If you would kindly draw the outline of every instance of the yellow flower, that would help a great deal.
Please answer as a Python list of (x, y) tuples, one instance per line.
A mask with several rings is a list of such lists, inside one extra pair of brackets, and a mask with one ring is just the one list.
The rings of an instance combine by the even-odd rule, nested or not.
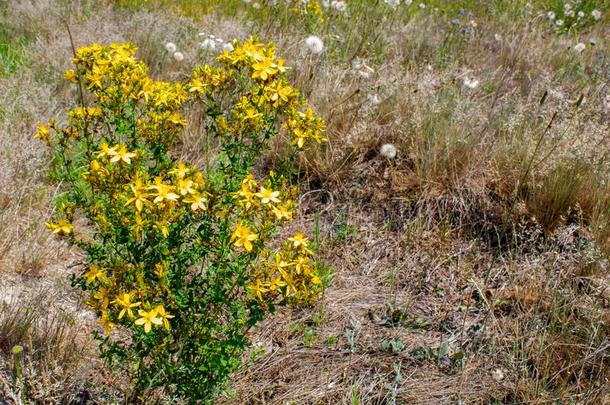
[(245, 226), (240, 223), (237, 223), (236, 228), (233, 233), (231, 237), (231, 242), (234, 242), (234, 245), (238, 247), (244, 247), (246, 251), (251, 252), (253, 248), (252, 242), (258, 239), (258, 235), (251, 232), (248, 227)]
[(281, 201), (277, 198), (281, 192), (277, 191), (273, 191), (272, 189), (265, 189), (267, 188), (261, 186), (260, 191), (261, 192), (256, 193), (256, 196), (260, 198), (262, 203), (267, 204), (271, 202), (275, 203), (279, 203)]
[(179, 199), (179, 195), (174, 192), (174, 187), (170, 185), (164, 184), (161, 178), (157, 177), (155, 180), (155, 184), (147, 188), (150, 190), (155, 190), (156, 192), (154, 202), (157, 203), (162, 203), (166, 201), (173, 202), (177, 201)]
[(204, 212), (207, 208), (207, 204), (208, 200), (206, 196), (203, 194), (198, 193), (194, 193), (183, 200), (186, 203), (191, 204), (191, 210), (195, 212), (200, 210)]
[(127, 146), (120, 144), (122, 145), (118, 145), (118, 149), (114, 149), (114, 153), (111, 154), (112, 158), (111, 157), (111, 162), (118, 162), (122, 161), (127, 164), (131, 164), (131, 158), (133, 158), (137, 156), (138, 155), (134, 152), (129, 152), (126, 147)]
[(168, 172), (169, 174), (174, 176), (179, 179), (183, 179), (184, 177), (188, 175), (191, 170), (191, 169), (182, 162), (180, 162), (176, 167)]
[(155, 226), (162, 234), (166, 239), (169, 235), (169, 233), (168, 222), (164, 221), (157, 221), (156, 223), (155, 221)]
[(141, 305), (141, 302), (131, 302), (132, 293), (124, 293), (117, 297), (113, 302), (122, 308), (119, 314), (118, 319), (122, 319), (122, 318), (126, 313), (130, 319), (134, 317), (132, 309), (137, 307)]
[(265, 87), (265, 91), (269, 100), (270, 100), (276, 108), (280, 104), (288, 102), (290, 97), (294, 95), (296, 92), (291, 86), (283, 84), (281, 81), (278, 81), (273, 84)]
[(72, 69), (67, 69), (63, 76), (64, 78), (64, 79), (74, 83), (78, 82), (77, 81), (77, 77), (76, 72)]
[(159, 263), (155, 264), (155, 273), (157, 276), (157, 277), (161, 279), (165, 277), (167, 274), (165, 267), (162, 263)]
[(134, 184), (128, 184), (133, 194), (133, 197), (128, 199), (124, 206), (129, 205), (133, 203), (135, 206), (138, 212), (142, 211), (144, 205), (150, 205), (150, 201), (147, 200), (148, 195), (143, 185), (139, 179), (135, 179)]
[(116, 153), (115, 147), (109, 147), (109, 146), (106, 142), (102, 142), (100, 145), (100, 149), (97, 153), (97, 158), (106, 157), (114, 156)]
[(195, 190), (193, 189), (193, 185), (194, 185), (193, 181), (188, 179), (179, 178), (176, 183), (175, 189), (178, 191), (180, 195), (184, 196), (188, 194), (194, 194)]
[(102, 311), (102, 315), (99, 321), (100, 324), (104, 326), (104, 333), (106, 334), (110, 334), (113, 328), (116, 327), (116, 324), (112, 322), (108, 319), (108, 315), (106, 311)]
[(269, 58), (266, 58), (262, 60), (253, 64), (252, 67), (254, 71), (251, 78), (259, 78), (263, 80), (266, 80), (277, 72), (276, 66), (273, 62), (273, 60)]
[(294, 248), (298, 248), (305, 253), (311, 253), (311, 250), (307, 247), (309, 247), (309, 242), (307, 238), (302, 234), (304, 233), (298, 233), (292, 237), (288, 238), (289, 241), (292, 242), (291, 244)]
[(174, 318), (174, 316), (166, 312), (164, 306), (162, 305), (158, 305), (155, 309), (156, 312), (162, 320), (165, 329), (169, 331), (170, 329), (169, 319)]
[(101, 287), (98, 292), (95, 292), (91, 297), (98, 301), (101, 308), (105, 309), (107, 308), (109, 303), (108, 294), (108, 288)]
[(73, 230), (74, 226), (70, 223), (63, 219), (62, 219), (55, 223), (51, 222), (47, 222), (46, 221), (45, 226), (49, 229), (55, 234), (63, 235), (67, 235), (71, 233)]
[(265, 293), (270, 290), (268, 290), (263, 282), (259, 279), (258, 279), (254, 282), (256, 283), (251, 284), (247, 287), (250, 292), (254, 294), (258, 297), (260, 301), (263, 301), (263, 293)]
[(39, 124), (37, 127), (37, 131), (34, 135), (34, 138), (39, 139), (48, 143), (49, 143), (51, 138), (50, 134), (49, 129), (47, 126), (43, 124)]
[(292, 132), (294, 137), (292, 144), (299, 146), (297, 147), (302, 149), (308, 136), (307, 135), (301, 128), (294, 128)]
[(272, 206), (272, 212), (275, 216), (277, 220), (288, 220), (292, 219), (292, 215), (293, 215), (292, 211), (289, 209), (288, 204), (281, 204), (283, 205)]
[(269, 291), (276, 291), (281, 292), (282, 287), (286, 287), (286, 283), (279, 277), (275, 277), (268, 283)]
[(90, 284), (97, 280), (104, 284), (110, 283), (103, 269), (96, 265), (92, 264), (87, 272), (83, 275), (86, 279), (86, 284)]
[(153, 309), (149, 311), (139, 310), (138, 313), (140, 317), (134, 322), (136, 325), (140, 325), (144, 327), (145, 333), (149, 333), (152, 329), (152, 325), (160, 325), (164, 322), (161, 318), (157, 317), (157, 310)]

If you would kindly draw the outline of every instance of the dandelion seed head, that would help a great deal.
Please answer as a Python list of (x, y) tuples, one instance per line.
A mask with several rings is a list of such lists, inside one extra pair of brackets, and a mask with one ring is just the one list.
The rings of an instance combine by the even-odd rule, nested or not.
[(174, 52), (173, 57), (176, 61), (180, 62), (184, 60), (184, 56), (183, 53), (179, 52)]
[(463, 80), (463, 85), (468, 88), (470, 89), (474, 89), (478, 87), (480, 83), (479, 82), (478, 80), (469, 78), (470, 77), (465, 77)]
[(216, 49), (216, 42), (211, 38), (207, 38), (202, 42), (200, 46), (201, 48), (202, 49), (206, 51), (215, 51)]
[(381, 100), (378, 94), (371, 94), (367, 95), (367, 100), (373, 105), (379, 105), (381, 102)]
[(331, 4), (331, 8), (339, 12), (345, 12), (347, 9), (347, 4), (343, 1), (332, 1)]
[(383, 144), (380, 149), (379, 153), (380, 155), (389, 159), (394, 159), (397, 155), (398, 151), (395, 145), (391, 144), (387, 143), (389, 144)]
[(591, 12), (591, 16), (597, 21), (601, 19), (602, 17), (602, 12), (599, 10), (595, 9)]
[(312, 35), (305, 39), (305, 47), (308, 52), (315, 54), (320, 54), (324, 50), (324, 46), (323, 42), (318, 36)]
[(586, 45), (583, 43), (581, 42), (577, 44), (572, 48), (577, 52), (580, 53), (586, 48)]
[(165, 48), (168, 52), (173, 53), (177, 51), (177, 47), (175, 43), (171, 42), (167, 42), (165, 45)]
[(389, 6), (390, 8), (395, 9), (400, 5), (400, 0), (384, 0), (385, 4)]

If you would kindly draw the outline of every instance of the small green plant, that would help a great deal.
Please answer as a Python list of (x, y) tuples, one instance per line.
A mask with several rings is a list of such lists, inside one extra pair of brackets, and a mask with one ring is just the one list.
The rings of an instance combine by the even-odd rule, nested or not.
[[(278, 244), (273, 244), (273, 234), (294, 215), (296, 189), (288, 184), (284, 177), (273, 173), (257, 182), (251, 170), (272, 137), (282, 136), (292, 144), (290, 163), (309, 141), (323, 142), (324, 124), (305, 103), (299, 92), (288, 84), (283, 59), (276, 57), (273, 45), (260, 44), (251, 39), (218, 56), (217, 65), (197, 66), (189, 83), (170, 83), (149, 79), (146, 66), (135, 57), (136, 48), (129, 44), (94, 45), (79, 49), (65, 78), (77, 85), (81, 106), (69, 112), (66, 126), (53, 120), (47, 125), (40, 125), (36, 137), (46, 142), (52, 152), (51, 178), (61, 184), (63, 192), (56, 198), (57, 216), (46, 225), (55, 233), (87, 253), (87, 266), (72, 282), (88, 294), (87, 304), (98, 313), (105, 333), (96, 332), (103, 359), (133, 378), (128, 402), (142, 402), (150, 389), (161, 388), (173, 398), (210, 402), (240, 362), (242, 351), (248, 344), (248, 331), (279, 305), (312, 303), (321, 292), (326, 270), (314, 261), (308, 239), (301, 232)], [(221, 148), (218, 158), (203, 170), (178, 159), (174, 152), (178, 134), (187, 124), (180, 111), (188, 105), (200, 112), (207, 132), (216, 138)], [(117, 338), (127, 332), (129, 339)]]

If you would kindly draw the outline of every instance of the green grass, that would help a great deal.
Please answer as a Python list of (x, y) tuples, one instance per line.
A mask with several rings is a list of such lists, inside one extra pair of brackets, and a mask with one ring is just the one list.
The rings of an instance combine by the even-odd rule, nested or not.
[(11, 75), (17, 71), (19, 67), (27, 61), (25, 51), (26, 47), (30, 41), (26, 38), (14, 38), (8, 30), (1, 26), (0, 27), (0, 77)]

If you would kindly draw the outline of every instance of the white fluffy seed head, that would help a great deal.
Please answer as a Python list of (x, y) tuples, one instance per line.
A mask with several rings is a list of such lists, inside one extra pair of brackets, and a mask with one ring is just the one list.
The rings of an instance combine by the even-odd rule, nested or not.
[(396, 156), (398, 151), (396, 147), (392, 144), (383, 144), (380, 149), (379, 153), (380, 155), (389, 159), (394, 159)]
[(202, 49), (206, 51), (214, 51), (216, 48), (216, 43), (213, 38), (208, 38), (203, 41), (200, 46), (201, 48)]
[(184, 56), (183, 53), (179, 52), (175, 52), (173, 55), (173, 57), (176, 61), (180, 62), (184, 60)]
[(177, 48), (176, 44), (172, 42), (168, 42), (165, 44), (165, 48), (168, 52), (172, 53), (176, 52)]
[(586, 48), (586, 46), (583, 42), (576, 44), (573, 49), (577, 52), (580, 53)]
[(347, 4), (343, 1), (332, 1), (331, 5), (332, 6), (330, 7), (339, 12), (345, 12), (347, 8)]
[(591, 12), (592, 17), (597, 21), (601, 19), (602, 15), (602, 12), (599, 10), (596, 9)]
[(463, 85), (468, 88), (470, 89), (474, 89), (478, 87), (480, 83), (479, 82), (479, 81), (475, 79), (471, 79), (467, 77), (466, 76), (463, 80)]
[(384, 1), (387, 5), (393, 9), (396, 9), (400, 4), (400, 0), (384, 0)]
[(378, 94), (370, 94), (367, 96), (367, 100), (373, 105), (379, 105), (381, 102), (381, 100)]
[(223, 50), (230, 52), (233, 52), (234, 50), (234, 46), (229, 42), (228, 42), (223, 45)]
[(324, 46), (323, 41), (317, 36), (313, 35), (308, 37), (305, 41), (305, 46), (308, 51), (314, 54), (320, 54), (324, 50)]

